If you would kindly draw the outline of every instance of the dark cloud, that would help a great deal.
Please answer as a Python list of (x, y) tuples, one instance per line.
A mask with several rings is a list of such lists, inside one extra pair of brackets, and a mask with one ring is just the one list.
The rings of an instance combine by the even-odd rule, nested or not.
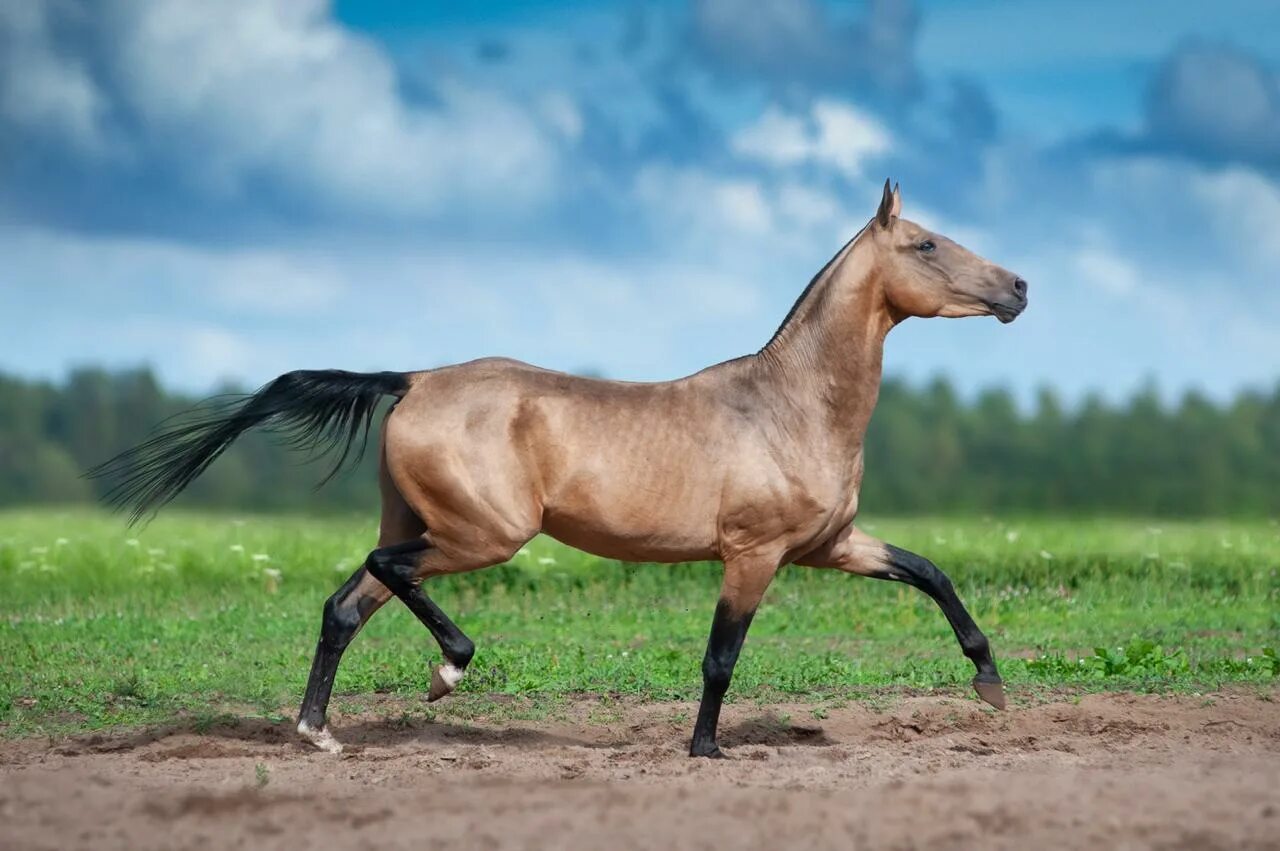
[(1213, 162), (1237, 162), (1271, 168), (1280, 167), (1280, 75), (1250, 55), (1224, 45), (1190, 43), (1176, 50), (1157, 71), (1149, 88), (1146, 106), (1146, 140), (1150, 145)]
[(920, 76), (913, 54), (919, 18), (912, 0), (872, 0), (862, 21), (846, 22), (835, 19), (821, 0), (694, 0), (692, 13), (694, 43), (710, 65), (721, 73), (748, 78), (782, 88), (859, 93), (878, 99), (909, 98), (920, 92)]
[(1274, 174), (1280, 170), (1280, 74), (1246, 52), (1227, 45), (1193, 41), (1176, 48), (1156, 69), (1148, 83), (1141, 130), (1128, 133), (1108, 129), (1064, 146), (1057, 153), (1086, 159), (1097, 154), (1153, 154), (1179, 157), (1211, 165), (1240, 164)]

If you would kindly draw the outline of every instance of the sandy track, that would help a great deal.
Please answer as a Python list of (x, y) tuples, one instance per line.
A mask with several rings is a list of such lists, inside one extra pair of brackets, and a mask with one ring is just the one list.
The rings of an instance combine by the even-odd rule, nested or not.
[[(390, 723), (394, 707), (334, 723), (349, 751), (336, 759), (296, 744), (287, 725), (245, 720), (197, 734), (188, 730), (155, 731), (52, 742), (25, 740), (0, 744), (0, 848), (338, 847), (435, 848), (910, 848), (1038, 847), (1280, 848), (1280, 696), (1240, 692), (1207, 698), (1103, 695), (994, 713), (965, 698), (908, 697), (881, 711), (854, 704), (816, 720), (809, 705), (727, 705), (720, 738), (733, 759), (715, 762), (684, 757), (691, 705), (609, 705), (605, 724), (598, 701), (575, 703), (563, 721)], [(258, 764), (268, 771), (267, 785), (258, 786)]]

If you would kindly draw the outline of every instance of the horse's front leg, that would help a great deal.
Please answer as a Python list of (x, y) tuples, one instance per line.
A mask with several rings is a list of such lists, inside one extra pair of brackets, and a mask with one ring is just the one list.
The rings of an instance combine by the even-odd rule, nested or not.
[(725, 574), (720, 598), (717, 604), (702, 668), (704, 687), (690, 750), (690, 756), (716, 758), (723, 757), (716, 740), (717, 726), (724, 696), (729, 686), (734, 668), (748, 629), (761, 599), (779, 566), (777, 557), (753, 555), (728, 557), (725, 561)]
[(800, 565), (834, 568), (872, 578), (902, 582), (914, 586), (928, 595), (938, 604), (951, 626), (965, 655), (976, 665), (977, 673), (973, 681), (974, 688), (982, 699), (999, 710), (1005, 707), (1003, 684), (991, 654), (989, 642), (964, 606), (947, 576), (927, 559), (869, 536), (851, 525), (819, 548), (796, 561)]

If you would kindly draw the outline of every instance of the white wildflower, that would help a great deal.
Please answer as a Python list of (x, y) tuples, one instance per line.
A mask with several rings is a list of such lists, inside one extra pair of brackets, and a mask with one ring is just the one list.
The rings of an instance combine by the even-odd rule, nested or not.
[(1016, 542), (1019, 538), (1020, 534), (1017, 530), (1008, 530), (1005, 535), (1007, 542), (1012, 543)]
[(556, 558), (549, 556), (542, 556), (537, 559), (537, 563), (541, 565), (552, 565), (556, 564)]
[(251, 557), (254, 562), (265, 562), (270, 560), (270, 556), (265, 553), (254, 553)]
[(1041, 550), (1039, 554), (1042, 559), (1047, 560), (1054, 560), (1054, 555), (1046, 550)]
[(245, 552), (244, 546), (240, 544), (232, 544), (229, 548), (231, 552), (242, 554)]
[(126, 546), (133, 547), (139, 547), (139, 540), (135, 538), (125, 539), (124, 543)]

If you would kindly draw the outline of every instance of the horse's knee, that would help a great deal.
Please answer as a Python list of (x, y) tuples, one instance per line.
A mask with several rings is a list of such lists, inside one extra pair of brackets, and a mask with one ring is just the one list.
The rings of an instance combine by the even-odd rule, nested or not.
[(950, 581), (943, 571), (927, 558), (891, 545), (885, 545), (889, 563), (889, 578), (907, 582), (933, 595), (952, 590)]
[(704, 684), (707, 689), (720, 693), (727, 691), (732, 677), (732, 666), (726, 659), (720, 658), (719, 654), (709, 653), (704, 658), (702, 668)]
[(389, 548), (379, 548), (370, 552), (365, 563), (366, 568), (371, 575), (389, 589), (394, 591), (402, 587), (411, 580), (411, 571), (414, 561), (408, 554), (396, 552)]
[(394, 578), (392, 574), (392, 558), (376, 548), (367, 555), (365, 563), (365, 567), (372, 576), (384, 585), (390, 588), (394, 586)]

